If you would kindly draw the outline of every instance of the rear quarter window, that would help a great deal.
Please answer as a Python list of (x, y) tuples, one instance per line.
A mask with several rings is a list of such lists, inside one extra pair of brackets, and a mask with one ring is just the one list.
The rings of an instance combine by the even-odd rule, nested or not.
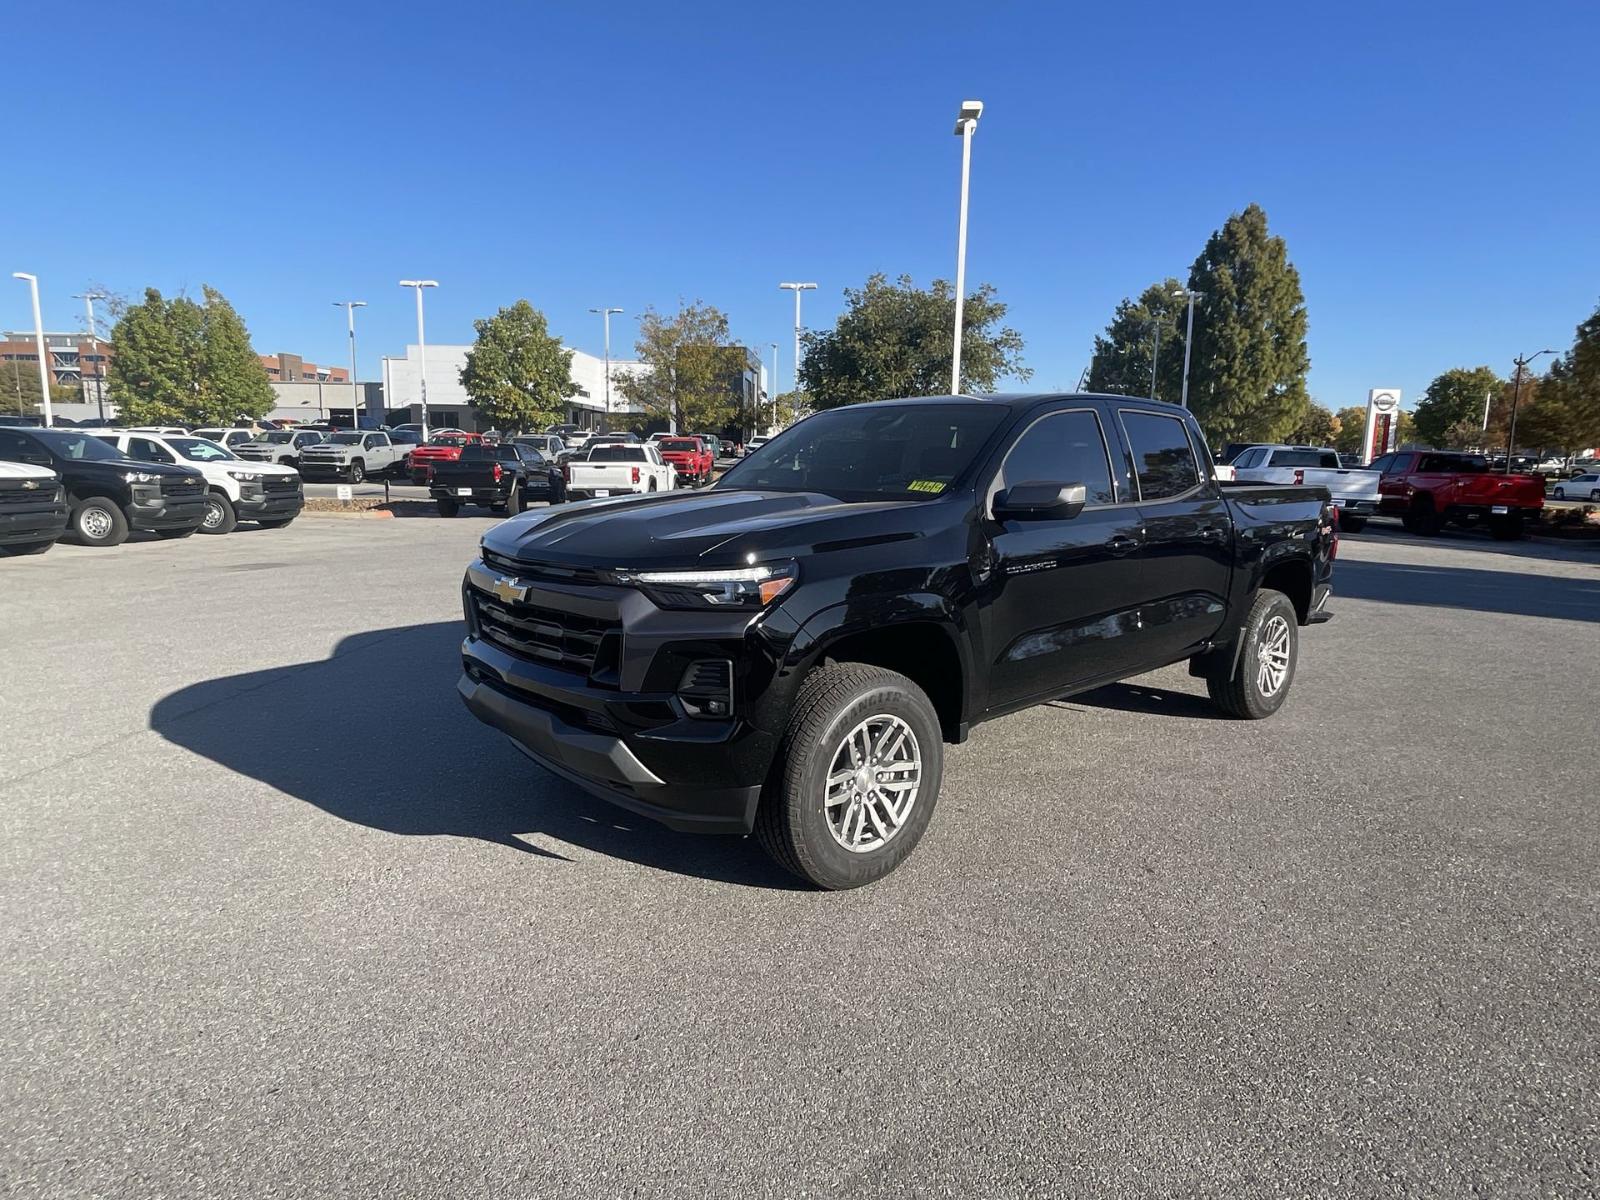
[(1120, 416), (1133, 456), (1141, 501), (1150, 501), (1178, 496), (1199, 486), (1200, 474), (1193, 447), (1182, 419), (1143, 411), (1122, 410)]

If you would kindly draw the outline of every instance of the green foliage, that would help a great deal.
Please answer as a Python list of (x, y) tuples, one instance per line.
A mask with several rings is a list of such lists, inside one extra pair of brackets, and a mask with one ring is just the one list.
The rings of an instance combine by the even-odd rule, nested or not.
[(645, 410), (649, 418), (670, 421), (678, 432), (714, 432), (736, 422), (740, 414), (745, 351), (731, 342), (727, 317), (717, 308), (695, 300), (668, 318), (650, 307), (642, 315), (635, 354), (645, 368), (636, 374), (616, 377), (615, 385), (622, 395)]
[(1356, 405), (1339, 409), (1333, 416), (1338, 427), (1330, 444), (1340, 453), (1356, 454), (1360, 453), (1365, 432), (1366, 406)]
[[(0, 362), (0, 413), (35, 416), (41, 413), (41, 390), (37, 362), (25, 362), (14, 360)], [(78, 386), (71, 384), (61, 384), (51, 380), (50, 385), (51, 404), (76, 403), (83, 401), (83, 394)]]
[(1600, 444), (1600, 306), (1577, 328), (1572, 348), (1554, 363), (1537, 387), (1537, 402), (1519, 411), (1518, 442), (1524, 445), (1540, 445), (1568, 452), (1593, 448)]
[(459, 379), (478, 410), (502, 431), (520, 432), (542, 428), (565, 419), (566, 400), (580, 390), (571, 377), (572, 352), (549, 333), (546, 316), (522, 298), (508, 308), (501, 308), (494, 317), (475, 321), (476, 338)]
[(109, 397), (121, 406), (122, 419), (129, 424), (231, 425), (240, 418), (255, 419), (269, 411), (275, 403), (266, 372), (250, 343), (245, 325), (221, 293), (206, 285), (203, 307), (183, 295), (167, 301), (157, 289), (146, 289), (144, 302), (126, 306), (112, 332), (116, 348), (108, 372)]
[(1294, 444), (1322, 447), (1333, 446), (1341, 428), (1340, 417), (1328, 409), (1314, 402), (1309, 401), (1294, 427), (1286, 436), (1285, 440)]
[(1482, 437), (1482, 420), (1485, 398), (1500, 390), (1503, 382), (1490, 367), (1453, 368), (1437, 376), (1429, 385), (1413, 411), (1417, 440), (1439, 448), (1463, 448), (1478, 444)]
[(1180, 400), (1182, 387), (1183, 335), (1188, 306), (1178, 279), (1170, 278), (1146, 288), (1137, 299), (1124, 299), (1118, 305), (1104, 335), (1096, 336), (1087, 383), (1090, 392), (1122, 394), (1143, 397), (1152, 395), (1152, 358), (1156, 351), (1154, 332), (1160, 328), (1160, 349), (1153, 397), (1176, 403)]
[(1203, 295), (1196, 306), (1189, 403), (1213, 444), (1246, 441), (1278, 442), (1292, 429), (1307, 405), (1306, 378), (1310, 363), (1306, 346), (1307, 316), (1298, 273), (1289, 260), (1284, 239), (1269, 235), (1265, 211), (1253, 203), (1213, 234), (1191, 268), (1187, 286)]
[[(817, 410), (890, 397), (948, 394), (955, 306), (953, 289), (947, 281), (936, 279), (928, 290), (915, 287), (910, 276), (904, 274), (892, 283), (882, 273), (870, 276), (862, 289), (845, 289), (846, 308), (832, 330), (806, 334), (799, 382)], [(1018, 332), (1001, 324), (1008, 307), (996, 299), (994, 289), (985, 283), (964, 304), (961, 392), (992, 391), (1003, 377), (1027, 380), (1033, 372), (1022, 365), (1023, 340)]]
[(760, 425), (761, 432), (774, 432), (784, 429), (813, 411), (811, 396), (802, 391), (791, 391), (777, 395), (767, 402)]

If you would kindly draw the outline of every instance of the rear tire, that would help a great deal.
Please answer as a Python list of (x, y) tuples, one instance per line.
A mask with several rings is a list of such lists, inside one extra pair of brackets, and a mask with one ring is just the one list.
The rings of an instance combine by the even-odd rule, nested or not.
[(516, 515), (523, 511), (524, 505), (521, 487), (514, 482), (508, 497), (504, 507), (505, 512), (509, 515)]
[(1422, 536), (1438, 536), (1443, 523), (1434, 509), (1431, 498), (1423, 497), (1413, 503), (1413, 507), (1402, 516), (1402, 525), (1407, 531)]
[(80, 542), (86, 546), (105, 547), (120, 545), (129, 537), (129, 526), (126, 516), (116, 502), (106, 497), (92, 496), (74, 502), (69, 527)]
[(1240, 634), (1242, 648), (1237, 657), (1237, 669), (1229, 676), (1220, 673), (1207, 678), (1208, 693), (1213, 702), (1227, 715), (1240, 719), (1259, 720), (1270, 716), (1281, 707), (1292, 684), (1298, 653), (1298, 617), (1293, 605), (1285, 593), (1263, 588), (1257, 594)]
[[(757, 814), (754, 832), (764, 849), (782, 868), (824, 889), (837, 890), (863, 886), (890, 873), (913, 852), (932, 819), (942, 776), (942, 734), (937, 714), (927, 696), (909, 678), (882, 668), (847, 662), (818, 668), (803, 681)], [(866, 756), (857, 752), (865, 730)], [(894, 790), (877, 790), (885, 782)]]
[(224, 534), (232, 532), (237, 527), (237, 514), (229, 498), (220, 492), (209, 492), (206, 498), (207, 511), (199, 531), (209, 534)]
[(655, 479), (652, 478), (648, 484), (647, 493), (653, 493), (657, 491), (657, 485)]
[(440, 498), (436, 502), (439, 516), (446, 518), (454, 518), (459, 514), (460, 506), (455, 500)]
[(1367, 525), (1367, 519), (1363, 517), (1340, 517), (1340, 528), (1341, 532), (1358, 533)]
[(1553, 492), (1553, 498), (1559, 500), (1563, 500), (1566, 498), (1565, 493), (1565, 489), (1561, 487), (1556, 487)]

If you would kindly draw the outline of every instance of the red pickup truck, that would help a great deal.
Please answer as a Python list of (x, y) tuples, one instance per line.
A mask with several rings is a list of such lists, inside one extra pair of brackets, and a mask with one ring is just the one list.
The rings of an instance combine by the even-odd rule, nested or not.
[(443, 432), (430, 437), (426, 443), (412, 451), (408, 461), (410, 475), (413, 483), (425, 485), (430, 483), (433, 467), (442, 462), (454, 462), (459, 460), (463, 448), (468, 445), (483, 445), (481, 434), (461, 432)]
[(714, 466), (714, 458), (704, 442), (698, 437), (669, 437), (657, 441), (657, 448), (663, 460), (675, 470), (680, 485), (698, 487), (710, 483)]
[(1526, 520), (1536, 519), (1544, 501), (1545, 481), (1539, 476), (1491, 472), (1486, 459), (1478, 455), (1432, 451), (1401, 451), (1382, 456), (1368, 468), (1379, 473), (1379, 513), (1399, 518), (1407, 531), (1427, 535), (1437, 534), (1447, 523), (1468, 527), (1485, 525), (1496, 539), (1513, 540), (1521, 537)]

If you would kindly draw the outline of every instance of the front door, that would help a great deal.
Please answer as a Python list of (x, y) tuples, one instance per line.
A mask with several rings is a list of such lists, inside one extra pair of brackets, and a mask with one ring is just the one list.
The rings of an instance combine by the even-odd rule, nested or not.
[[(989, 710), (1009, 708), (1055, 695), (1118, 672), (1137, 652), (1134, 646), (1141, 595), (1138, 560), (1142, 538), (1141, 513), (1113, 485), (1103, 433), (1096, 413), (1089, 408), (1053, 412), (1037, 419), (1010, 449), (987, 496), (988, 573), (985, 643), (991, 656)], [(1063, 520), (992, 520), (994, 496), (1007, 487), (1032, 482), (1085, 484), (1088, 504), (1076, 517)]]

